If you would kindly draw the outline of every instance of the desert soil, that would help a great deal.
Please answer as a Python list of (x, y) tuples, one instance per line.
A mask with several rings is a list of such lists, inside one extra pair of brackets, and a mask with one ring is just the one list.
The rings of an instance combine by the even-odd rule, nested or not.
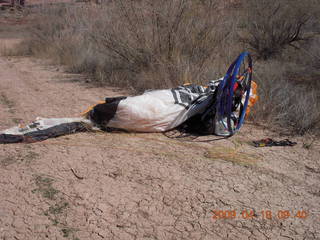
[[(296, 137), (292, 139), (299, 143), (293, 147), (255, 148), (249, 144), (253, 140), (268, 137), (279, 139), (286, 138), (247, 122), (240, 133), (229, 139), (220, 139), (216, 137), (184, 138), (170, 138), (162, 134), (111, 133), (99, 132), (81, 133), (31, 144), (0, 145), (0, 240), (69, 239), (73, 240), (98, 239), (238, 239), (320, 239), (320, 142), (309, 137)], [(0, 130), (11, 127), (19, 123), (27, 123), (38, 117), (70, 117), (77, 116), (90, 105), (108, 96), (115, 96), (127, 93), (114, 88), (88, 86), (85, 76), (66, 73), (63, 67), (50, 64), (45, 61), (29, 57), (0, 56)], [(21, 32), (2, 25), (0, 33), (0, 49), (14, 48), (21, 39)], [(219, 212), (226, 214), (226, 218), (219, 218)], [(233, 212), (236, 218), (229, 218)]]

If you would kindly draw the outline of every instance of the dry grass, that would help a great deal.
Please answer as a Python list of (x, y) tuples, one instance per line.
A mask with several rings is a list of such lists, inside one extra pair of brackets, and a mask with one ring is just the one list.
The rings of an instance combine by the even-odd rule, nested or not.
[(247, 166), (254, 165), (259, 161), (259, 157), (253, 154), (250, 154), (246, 153), (239, 148), (221, 147), (216, 147), (212, 149), (210, 149), (203, 155), (207, 158), (209, 158), (215, 160), (222, 160), (238, 164)]
[[(66, 65), (74, 72), (86, 72), (92, 74), (95, 80), (99, 82), (124, 87), (129, 87), (136, 90), (144, 90), (150, 88), (161, 88), (175, 86), (184, 82), (201, 82), (219, 76), (223, 73), (219, 65), (224, 65), (229, 59), (234, 48), (225, 48), (226, 39), (235, 33), (229, 31), (234, 23), (220, 13), (217, 1), (192, 1), (180, 0), (168, 1), (164, 0), (158, 1), (144, 0), (135, 2), (127, 0), (120, 0), (102, 4), (98, 8), (92, 5), (80, 5), (76, 7), (58, 7), (42, 12), (41, 20), (32, 29), (32, 40), (26, 44), (30, 53), (42, 56), (49, 56), (58, 62)], [(225, 49), (228, 54), (222, 54), (221, 49)]]
[[(268, 61), (256, 66), (255, 74), (255, 78), (258, 82), (259, 86), (259, 95), (260, 97), (259, 104), (255, 105), (253, 117), (255, 121), (266, 123), (275, 129), (280, 130), (279, 125), (284, 130), (288, 130), (292, 133), (302, 134), (312, 130), (320, 130), (320, 120), (320, 100), (319, 102), (320, 93), (319, 88), (315, 88), (312, 84), (305, 84), (302, 78), (302, 84), (291, 80), (288, 71), (292, 66), (287, 66), (290, 64), (276, 61)], [(299, 68), (296, 65), (295, 68)]]

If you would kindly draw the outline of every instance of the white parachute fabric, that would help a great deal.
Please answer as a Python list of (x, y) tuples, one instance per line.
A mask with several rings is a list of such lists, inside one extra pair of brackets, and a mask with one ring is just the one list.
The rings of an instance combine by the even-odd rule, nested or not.
[(125, 129), (130, 131), (145, 132), (162, 132), (171, 129), (180, 124), (181, 120), (177, 117), (187, 111), (185, 107), (175, 103), (175, 100), (171, 91), (172, 90), (158, 90), (156, 91), (149, 91), (139, 96), (129, 97), (119, 102), (115, 116), (108, 122), (107, 126), (114, 128)]
[(0, 134), (20, 135), (24, 135), (26, 134), (48, 129), (63, 124), (78, 122), (84, 123), (87, 124), (92, 125), (92, 123), (90, 120), (80, 117), (82, 118), (45, 118), (37, 117), (36, 120), (29, 124), (25, 126), (19, 125), (5, 130), (0, 132)]
[(138, 96), (128, 97), (120, 101), (117, 107), (114, 117), (109, 120), (106, 126), (113, 128), (125, 129), (130, 131), (141, 132), (162, 132), (170, 130), (180, 125), (188, 119), (197, 114), (204, 112), (210, 103), (214, 101), (212, 92), (213, 93), (221, 80), (221, 79), (218, 80), (210, 81), (209, 87), (205, 88), (201, 86), (195, 85), (180, 86), (180, 87), (172, 89), (147, 91), (143, 94)]

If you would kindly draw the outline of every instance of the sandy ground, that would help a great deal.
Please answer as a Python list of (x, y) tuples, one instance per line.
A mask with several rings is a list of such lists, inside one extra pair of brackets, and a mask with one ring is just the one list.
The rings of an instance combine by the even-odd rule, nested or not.
[[(306, 146), (313, 140), (308, 138), (294, 138), (299, 144), (293, 147), (254, 148), (248, 142), (265, 137), (285, 138), (247, 123), (240, 133), (229, 139), (220, 140), (212, 136), (195, 139), (185, 138), (180, 139), (170, 138), (162, 134), (97, 133), (81, 133), (31, 144), (0, 145), (0, 240), (69, 239), (73, 240), (98, 239), (245, 239), (320, 239), (320, 144), (317, 139), (308, 150)], [(62, 67), (50, 65), (42, 60), (31, 58), (1, 56), (0, 61), (0, 129), (8, 128), (20, 122), (29, 122), (38, 116), (49, 117), (75, 117), (88, 106), (108, 96), (114, 96), (124, 94), (113, 88), (96, 88), (85, 83), (85, 77), (65, 73)], [(6, 32), (0, 31), (0, 46), (13, 47), (19, 40)]]

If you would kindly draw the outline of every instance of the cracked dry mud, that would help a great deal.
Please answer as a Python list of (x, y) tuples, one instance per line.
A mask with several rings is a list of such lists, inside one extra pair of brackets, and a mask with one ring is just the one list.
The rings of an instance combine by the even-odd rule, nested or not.
[[(281, 138), (274, 133), (246, 124), (240, 133), (230, 139), (214, 141), (215, 137), (202, 137), (194, 140), (186, 139), (172, 139), (160, 134), (99, 133), (81, 133), (31, 144), (0, 145), (0, 240), (27, 239), (70, 239), (74, 240), (97, 239), (299, 239), (320, 239), (320, 185), (319, 140), (315, 141), (309, 150), (302, 146), (312, 140), (305, 138), (294, 138), (299, 144), (294, 147), (254, 148), (247, 142), (264, 137)], [(116, 89), (91, 87), (82, 83), (81, 76), (63, 73), (60, 67), (47, 65), (34, 58), (0, 57), (0, 125), (2, 129), (16, 125), (19, 121), (28, 122), (34, 120), (36, 116), (53, 117), (76, 116), (88, 106), (106, 97), (119, 95)], [(236, 211), (236, 219), (214, 219), (213, 210)], [(294, 217), (296, 213), (309, 214), (304, 218)], [(291, 217), (285, 218), (284, 212), (277, 211), (290, 211)], [(271, 218), (266, 218), (266, 210), (273, 214)]]

